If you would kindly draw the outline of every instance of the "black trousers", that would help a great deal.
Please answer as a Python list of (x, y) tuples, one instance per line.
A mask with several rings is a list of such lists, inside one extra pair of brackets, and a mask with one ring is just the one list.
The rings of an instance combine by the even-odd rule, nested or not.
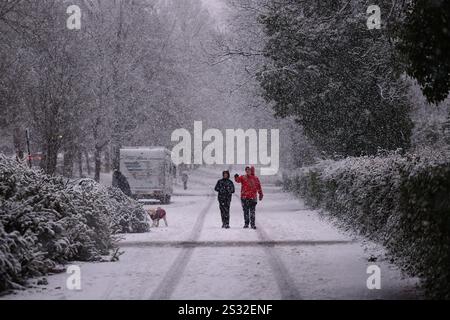
[(242, 206), (243, 208), (245, 225), (248, 226), (250, 222), (251, 226), (255, 226), (255, 212), (257, 203), (256, 199), (241, 199)]
[(223, 226), (229, 226), (230, 213), (230, 209), (231, 199), (223, 199), (219, 198), (219, 207), (220, 209), (222, 222)]

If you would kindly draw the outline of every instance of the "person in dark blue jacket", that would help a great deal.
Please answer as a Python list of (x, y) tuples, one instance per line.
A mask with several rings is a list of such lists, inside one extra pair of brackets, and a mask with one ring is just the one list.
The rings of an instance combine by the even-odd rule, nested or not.
[(133, 196), (132, 195), (131, 189), (127, 179), (119, 170), (114, 170), (113, 174), (112, 185), (112, 186), (120, 189), (123, 193), (129, 197)]
[(215, 187), (215, 191), (218, 192), (218, 198), (222, 221), (222, 228), (226, 228), (226, 229), (230, 228), (229, 226), (230, 212), (230, 206), (232, 198), (232, 195), (235, 191), (234, 184), (230, 179), (230, 175), (229, 171), (223, 171), (223, 178), (218, 181)]

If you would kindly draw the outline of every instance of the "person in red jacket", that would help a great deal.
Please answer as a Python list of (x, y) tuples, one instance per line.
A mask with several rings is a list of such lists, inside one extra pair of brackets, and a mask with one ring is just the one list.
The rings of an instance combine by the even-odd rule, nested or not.
[(259, 178), (255, 174), (255, 167), (245, 167), (246, 175), (240, 176), (237, 174), (235, 174), (235, 181), (241, 184), (241, 201), (243, 209), (244, 215), (244, 219), (245, 223), (244, 228), (248, 228), (250, 222), (252, 229), (256, 229), (255, 218), (255, 212), (258, 199), (258, 194), (260, 202), (263, 198), (263, 194)]

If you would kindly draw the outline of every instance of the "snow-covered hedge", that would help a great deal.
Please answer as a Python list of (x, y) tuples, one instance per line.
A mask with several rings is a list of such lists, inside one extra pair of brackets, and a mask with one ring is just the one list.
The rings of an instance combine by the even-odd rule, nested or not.
[(72, 181), (59, 177), (50, 177), (39, 171), (32, 170), (0, 154), (0, 291), (22, 286), (28, 277), (46, 274), (58, 265), (74, 260), (83, 261), (91, 261), (98, 260), (117, 246), (116, 232), (149, 232), (149, 226), (144, 210), (139, 204), (123, 195), (119, 190), (102, 186), (91, 180)]
[(404, 156), (397, 154), (373, 157), (348, 158), (337, 162), (324, 161), (312, 167), (302, 169), (287, 176), (284, 181), (285, 188), (303, 197), (310, 206), (325, 209), (346, 227), (384, 244), (388, 249), (394, 259), (412, 275), (421, 277), (429, 297), (450, 299), (450, 152), (440, 150), (421, 150)]
[(114, 187), (107, 187), (97, 183), (93, 180), (89, 179), (84, 179), (75, 182), (75, 190), (81, 191), (93, 195), (105, 205), (107, 212), (115, 231), (119, 233), (140, 233), (149, 232), (148, 214), (144, 210), (141, 204), (125, 195), (122, 191)]

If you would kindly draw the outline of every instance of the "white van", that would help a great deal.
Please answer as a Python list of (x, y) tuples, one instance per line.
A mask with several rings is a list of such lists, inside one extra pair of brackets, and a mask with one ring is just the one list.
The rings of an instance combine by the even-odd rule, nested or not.
[(164, 204), (170, 203), (171, 196), (173, 193), (173, 185), (176, 168), (171, 159), (171, 152), (167, 149), (163, 147), (125, 147), (120, 150), (120, 170), (127, 179), (130, 186), (131, 192), (133, 197), (138, 200), (153, 199), (159, 200)]

